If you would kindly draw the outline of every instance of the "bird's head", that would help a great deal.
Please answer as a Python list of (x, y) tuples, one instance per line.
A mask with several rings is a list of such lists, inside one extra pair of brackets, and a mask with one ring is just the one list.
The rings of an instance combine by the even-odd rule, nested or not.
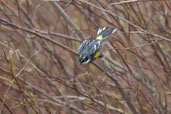
[(82, 64), (86, 64), (90, 63), (91, 59), (90, 56), (88, 56), (84, 54), (80, 54), (79, 63)]

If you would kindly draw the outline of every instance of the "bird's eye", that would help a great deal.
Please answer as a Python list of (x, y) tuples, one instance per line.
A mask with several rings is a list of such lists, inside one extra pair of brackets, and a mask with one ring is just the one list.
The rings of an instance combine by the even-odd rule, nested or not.
[(85, 57), (83, 60), (83, 62), (87, 61), (88, 59), (88, 57)]

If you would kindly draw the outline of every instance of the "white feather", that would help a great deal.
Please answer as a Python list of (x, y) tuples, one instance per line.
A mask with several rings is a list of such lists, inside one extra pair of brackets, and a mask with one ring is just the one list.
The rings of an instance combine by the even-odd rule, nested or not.
[(106, 28), (105, 26), (103, 29), (103, 32)]
[(100, 39), (97, 43), (98, 44), (98, 48), (99, 48), (101, 41), (100, 43)]
[(94, 45), (94, 51), (96, 51), (96, 45)]
[(97, 34), (99, 34), (100, 30), (99, 32), (100, 29), (99, 28)]
[(82, 63), (83, 64), (87, 64), (91, 61), (90, 60), (89, 58), (88, 60)]
[(97, 34), (100, 34), (102, 30), (103, 29), (99, 28)]
[(102, 30), (102, 29), (101, 27), (100, 30), (100, 34)]
[(112, 34), (116, 32), (118, 29), (116, 27), (112, 32)]

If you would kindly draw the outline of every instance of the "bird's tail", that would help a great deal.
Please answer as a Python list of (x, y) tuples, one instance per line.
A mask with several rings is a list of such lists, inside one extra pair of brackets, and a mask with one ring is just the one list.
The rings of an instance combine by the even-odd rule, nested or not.
[(114, 28), (107, 27), (103, 27), (105, 28), (99, 28), (97, 32), (97, 38), (95, 39), (104, 41), (108, 40), (109, 36), (116, 32), (117, 30), (117, 28), (112, 27)]

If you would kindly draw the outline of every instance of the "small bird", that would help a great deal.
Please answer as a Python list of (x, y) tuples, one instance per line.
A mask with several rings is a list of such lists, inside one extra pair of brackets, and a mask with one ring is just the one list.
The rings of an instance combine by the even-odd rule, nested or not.
[(105, 28), (99, 28), (97, 32), (97, 36), (98, 37), (94, 38), (91, 36), (90, 36), (86, 39), (83, 41), (78, 50), (79, 58), (80, 56), (79, 61), (79, 63), (82, 64), (87, 64), (93, 61), (98, 58), (102, 58), (103, 56), (103, 54), (101, 52), (103, 48), (105, 43), (109, 40), (110, 35), (111, 35), (117, 31), (117, 28), (103, 27)]

